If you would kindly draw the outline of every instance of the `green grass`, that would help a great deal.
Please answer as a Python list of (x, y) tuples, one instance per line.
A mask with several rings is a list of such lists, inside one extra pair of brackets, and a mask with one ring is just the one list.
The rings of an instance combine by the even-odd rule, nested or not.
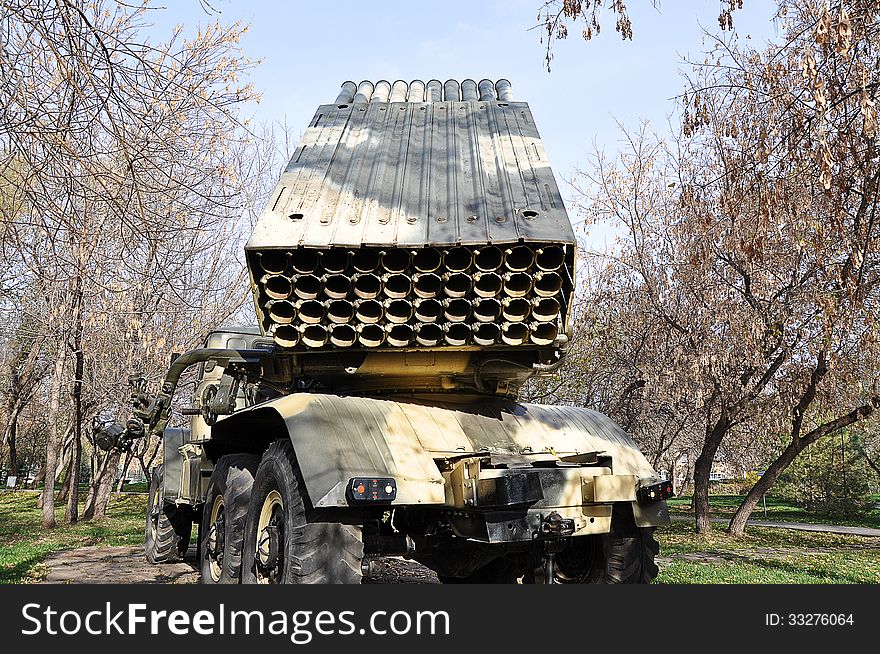
[(660, 573), (657, 582), (669, 584), (695, 583), (700, 584), (808, 583), (815, 584), (880, 584), (880, 538), (876, 538), (770, 528), (750, 527), (745, 537), (734, 539), (718, 528), (707, 535), (697, 535), (692, 524), (678, 522), (658, 530), (657, 538), (661, 545)]
[(43, 575), (41, 563), (50, 552), (92, 545), (104, 545), (108, 546), (137, 545), (143, 543), (143, 535), (146, 495), (122, 495), (113, 497), (108, 508), (108, 517), (99, 521), (81, 522), (75, 525), (63, 524), (64, 507), (56, 507), (57, 528), (45, 531), (41, 527), (41, 510), (37, 508), (38, 494), (23, 492), (0, 492), (0, 583), (17, 583), (39, 581)]
[[(767, 514), (765, 519), (763, 504), (759, 502), (750, 519), (757, 520), (765, 520), (779, 522), (800, 522), (812, 524), (829, 524), (880, 528), (880, 498), (872, 497), (871, 508), (859, 517), (846, 519), (811, 513), (785, 499), (767, 496), (766, 500)], [(709, 499), (713, 517), (731, 517), (745, 497), (740, 495), (711, 495)], [(682, 515), (690, 515), (688, 508), (691, 502), (691, 496), (671, 498), (668, 503), (672, 513)]]

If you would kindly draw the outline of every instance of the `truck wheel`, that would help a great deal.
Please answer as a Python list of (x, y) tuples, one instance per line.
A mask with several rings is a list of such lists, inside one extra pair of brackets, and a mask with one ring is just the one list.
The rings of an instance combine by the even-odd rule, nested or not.
[(245, 551), (243, 556), (242, 583), (325, 584), (359, 584), (362, 579), (360, 564), (363, 557), (363, 546), (359, 527), (334, 523), (309, 523), (306, 516), (307, 499), (301, 491), (301, 477), (292, 445), (289, 440), (280, 440), (272, 444), (264, 454), (256, 473), (247, 522)]
[(202, 584), (232, 584), (239, 583), (241, 567), (241, 557), (248, 506), (256, 468), (259, 461), (257, 456), (246, 454), (220, 456), (213, 470), (204, 506), (200, 532), (201, 552), (200, 570)]
[(152, 564), (171, 562), (179, 560), (184, 556), (188, 548), (192, 529), (192, 519), (190, 511), (185, 507), (180, 507), (164, 502), (163, 484), (164, 478), (164, 465), (159, 465), (153, 471), (151, 477), (145, 527), (145, 553), (147, 561)]
[(659, 545), (653, 536), (654, 528), (640, 528), (635, 524), (631, 507), (628, 503), (614, 506), (612, 517), (611, 532), (605, 536), (580, 538), (557, 556), (555, 582), (560, 583), (580, 583), (625, 584), (651, 583), (658, 573), (658, 568), (653, 559), (659, 552)]

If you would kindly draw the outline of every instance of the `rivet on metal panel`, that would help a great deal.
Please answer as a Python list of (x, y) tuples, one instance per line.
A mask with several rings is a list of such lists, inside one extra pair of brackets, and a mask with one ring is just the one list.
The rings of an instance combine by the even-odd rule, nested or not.
[(444, 216), (438, 216), (436, 220), (437, 220), (438, 223), (443, 223), (447, 222), (447, 218)]
[(425, 111), (426, 109), (426, 107), (425, 106), (421, 106), (420, 109), (421, 111)]
[(506, 222), (506, 217), (504, 216), (498, 215), (500, 216), (496, 216), (495, 221), (498, 223), (502, 223)]
[(406, 218), (408, 224), (413, 224), (416, 222), (417, 218), (413, 216), (411, 216)]
[(467, 222), (468, 222), (472, 223), (477, 221), (478, 220), (478, 216), (474, 215), (471, 215), (466, 218)]

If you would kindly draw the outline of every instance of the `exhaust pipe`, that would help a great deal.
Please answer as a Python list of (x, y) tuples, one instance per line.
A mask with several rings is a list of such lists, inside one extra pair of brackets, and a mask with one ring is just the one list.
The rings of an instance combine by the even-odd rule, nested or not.
[(443, 282), (439, 274), (430, 273), (417, 273), (413, 278), (413, 288), (415, 295), (421, 298), (433, 298), (440, 294), (443, 288)]
[(362, 249), (355, 250), (351, 258), (351, 265), (357, 272), (364, 273), (370, 273), (376, 270), (379, 266), (380, 260), (380, 256), (378, 252), (374, 250)]
[(501, 292), (503, 285), (503, 279), (499, 274), (492, 272), (479, 272), (474, 275), (474, 290), (475, 294), (481, 297), (488, 298), (495, 297)]
[(327, 330), (324, 326), (317, 324), (310, 324), (301, 326), (301, 342), (310, 348), (319, 348), (324, 346), (328, 341), (328, 334)]
[(396, 248), (381, 252), (381, 264), (385, 272), (390, 273), (403, 273), (409, 269), (411, 262), (411, 255), (409, 251), (401, 248)]
[(504, 262), (507, 269), (513, 272), (522, 272), (528, 270), (534, 264), (534, 253), (531, 248), (523, 245), (518, 246), (505, 250), (505, 258)]
[(524, 297), (531, 290), (532, 284), (532, 278), (527, 274), (523, 272), (509, 272), (504, 275), (503, 291), (510, 297)]
[(271, 275), (277, 275), (282, 274), (287, 271), (289, 261), (287, 252), (275, 250), (262, 251), (257, 253), (257, 259), (262, 270)]
[(330, 342), (337, 347), (351, 347), (357, 341), (357, 332), (353, 326), (345, 324), (336, 324), (330, 327)]
[(297, 311), (297, 314), (301, 322), (308, 324), (318, 324), (324, 319), (324, 307), (323, 303), (317, 300), (301, 300), (296, 302), (295, 306)]
[(285, 300), (271, 300), (266, 305), (266, 310), (270, 319), (274, 322), (280, 324), (290, 324), (296, 316), (296, 308), (292, 302)]
[(334, 324), (343, 324), (348, 323), (353, 319), (355, 314), (354, 305), (349, 301), (341, 299), (328, 301), (325, 305), (327, 318)]
[(332, 299), (341, 299), (346, 297), (350, 292), (352, 288), (352, 281), (350, 277), (342, 274), (330, 274), (323, 277), (323, 289), (325, 294)]
[(535, 322), (531, 324), (531, 341), (538, 345), (549, 345), (555, 342), (558, 332), (558, 327), (556, 323), (552, 322)]
[(372, 299), (378, 297), (382, 289), (382, 281), (377, 275), (370, 273), (355, 275), (353, 283), (353, 289), (356, 296), (362, 299)]
[(532, 311), (532, 315), (538, 322), (548, 322), (556, 319), (561, 309), (559, 301), (553, 298), (537, 298), (532, 301), (533, 307)]
[(404, 299), (391, 299), (384, 302), (386, 319), (391, 323), (400, 324), (408, 322), (413, 317), (413, 308), (412, 303)]
[(292, 325), (278, 325), (273, 334), (275, 343), (282, 347), (295, 347), (299, 341), (299, 331)]
[(423, 323), (433, 323), (437, 321), (443, 313), (443, 305), (439, 300), (433, 299), (421, 299), (414, 302), (414, 314), (417, 320)]
[(529, 330), (525, 323), (516, 323), (504, 322), (501, 328), (501, 338), (504, 343), (510, 345), (521, 345), (526, 343), (529, 338)]
[(486, 246), (477, 251), (474, 258), (474, 265), (480, 272), (491, 272), (500, 268), (504, 261), (504, 254), (501, 249), (495, 246)]
[(551, 297), (557, 294), (562, 289), (562, 277), (556, 272), (539, 272), (535, 275), (534, 282), (534, 288), (535, 294), (541, 297)]
[(502, 309), (502, 304), (498, 299), (492, 298), (483, 298), (474, 302), (473, 309), (473, 317), (479, 322), (496, 322), (501, 315)]
[(416, 271), (421, 272), (434, 272), (439, 269), (442, 263), (442, 256), (439, 250), (432, 248), (424, 248), (415, 251), (412, 258), (412, 264)]
[(291, 278), (278, 274), (264, 276), (261, 280), (266, 294), (269, 298), (278, 300), (289, 298), (293, 290), (293, 286)]
[(444, 291), (446, 296), (456, 298), (464, 297), (471, 289), (473, 283), (469, 274), (457, 272), (455, 273), (446, 273), (442, 276), (445, 282)]
[(380, 325), (374, 324), (364, 324), (357, 327), (358, 337), (358, 342), (365, 347), (371, 348), (380, 346), (384, 341), (386, 336), (386, 332)]
[(384, 284), (384, 292), (388, 297), (396, 299), (405, 298), (412, 290), (412, 281), (410, 277), (404, 274), (399, 273), (385, 274), (382, 279)]
[(414, 337), (414, 331), (412, 326), (407, 324), (395, 324), (387, 326), (387, 335), (386, 339), (389, 345), (396, 347), (405, 347), (411, 344)]
[(475, 327), (473, 334), (473, 340), (475, 344), (483, 346), (493, 345), (497, 342), (501, 334), (501, 329), (496, 323), (483, 323)]
[(540, 270), (549, 272), (558, 270), (562, 265), (564, 261), (565, 253), (564, 249), (560, 246), (552, 245), (537, 250), (535, 256), (535, 264)]
[(526, 298), (506, 298), (502, 300), (503, 309), (502, 315), (506, 321), (513, 322), (522, 322), (527, 318), (531, 310), (531, 304)]
[(294, 294), (303, 300), (314, 299), (320, 295), (322, 288), (321, 280), (317, 276), (310, 274), (298, 275), (294, 280), (293, 286)]
[(444, 339), (444, 332), (442, 327), (435, 323), (425, 323), (418, 326), (416, 337), (417, 343), (423, 346), (432, 347), (437, 345)]
[(341, 274), (347, 271), (349, 263), (350, 251), (335, 248), (321, 252), (321, 264), (325, 272), (329, 274)]
[(471, 267), (473, 260), (473, 252), (467, 248), (463, 247), (456, 247), (444, 252), (443, 257), (443, 262), (448, 272), (465, 272)]
[(291, 266), (295, 272), (302, 274), (314, 273), (319, 264), (319, 254), (317, 250), (309, 248), (300, 248), (292, 252), (290, 257), (291, 261)]
[(371, 299), (356, 301), (355, 308), (355, 316), (358, 322), (369, 324), (373, 324), (378, 322), (382, 318), (384, 311), (382, 304), (379, 300)]
[(469, 317), (471, 310), (471, 305), (469, 301), (463, 298), (452, 298), (443, 301), (444, 315), (448, 321), (455, 323), (464, 322)]
[(470, 326), (464, 323), (454, 323), (444, 326), (444, 336), (447, 343), (454, 346), (466, 345), (471, 336), (471, 330)]

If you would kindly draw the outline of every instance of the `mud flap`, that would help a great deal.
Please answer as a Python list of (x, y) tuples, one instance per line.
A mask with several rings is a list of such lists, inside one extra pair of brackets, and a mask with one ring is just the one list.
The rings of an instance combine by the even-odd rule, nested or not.
[(646, 504), (636, 502), (632, 502), (633, 515), (635, 523), (639, 527), (644, 527), (661, 526), (671, 523), (667, 503), (665, 500)]

